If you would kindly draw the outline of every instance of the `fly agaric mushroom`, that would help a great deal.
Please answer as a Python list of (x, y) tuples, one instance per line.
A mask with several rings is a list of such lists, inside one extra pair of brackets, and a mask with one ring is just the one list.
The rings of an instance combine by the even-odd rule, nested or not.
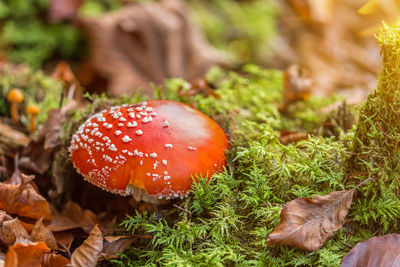
[(15, 88), (11, 90), (10, 91), (7, 97), (8, 102), (12, 103), (11, 104), (11, 116), (12, 120), (16, 123), (18, 123), (19, 119), (18, 111), (20, 103), (23, 101), (24, 97), (22, 93), (19, 89)]
[(157, 203), (161, 200), (186, 197), (191, 186), (193, 176), (209, 176), (221, 170), (225, 163), (225, 151), (228, 146), (227, 138), (223, 130), (212, 120), (200, 112), (184, 104), (175, 101), (155, 100), (132, 105), (123, 105), (104, 110), (90, 117), (73, 136), (70, 148), (70, 152), (73, 164), (86, 180), (100, 187), (105, 190), (123, 195), (133, 195), (136, 200)]
[(30, 116), (30, 133), (33, 133), (35, 131), (35, 127), (36, 117), (39, 113), (40, 111), (39, 106), (31, 104), (33, 105), (29, 105), (26, 109), (26, 113)]

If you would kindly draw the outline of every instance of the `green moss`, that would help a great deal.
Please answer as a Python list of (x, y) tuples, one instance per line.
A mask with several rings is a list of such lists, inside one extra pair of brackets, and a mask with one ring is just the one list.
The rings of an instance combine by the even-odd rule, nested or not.
[(361, 188), (362, 195), (353, 209), (354, 219), (364, 225), (378, 229), (382, 228), (384, 232), (390, 232), (399, 227), (398, 218), (400, 214), (400, 201), (399, 197), (400, 187), (399, 181), (397, 176), (400, 171), (400, 151), (398, 147), (400, 139), (400, 119), (399, 115), (400, 105), (400, 93), (398, 86), (400, 79), (400, 54), (400, 28), (384, 26), (378, 38), (383, 58), (383, 68), (379, 75), (377, 88), (359, 108), (360, 115), (355, 132), (353, 155), (347, 170), (349, 177), (348, 181), (355, 183), (365, 179), (369, 176), (373, 178), (372, 182)]
[[(283, 117), (277, 109), (282, 103), (282, 77), (280, 71), (260, 69), (252, 64), (243, 68), (241, 76), (234, 72), (225, 73), (219, 69), (212, 69), (206, 77), (216, 88), (219, 98), (197, 95), (191, 98), (177, 95), (178, 87), (185, 87), (186, 82), (178, 79), (167, 80), (161, 97), (193, 104), (200, 110), (218, 121), (230, 136), (231, 148), (227, 155), (228, 161), (225, 171), (213, 176), (209, 182), (201, 178), (199, 182), (193, 186), (193, 194), (179, 204), (191, 213), (180, 211), (176, 219), (158, 219), (154, 216), (138, 215), (128, 218), (121, 224), (135, 234), (144, 233), (153, 235), (152, 241), (135, 244), (134, 248), (114, 263), (123, 266), (153, 266), (157, 264), (172, 266), (299, 266), (309, 265), (337, 266), (348, 249), (342, 242), (352, 245), (360, 238), (346, 234), (339, 233), (319, 251), (314, 253), (306, 253), (293, 248), (273, 246), (267, 247), (267, 236), (280, 221), (279, 211), (286, 202), (299, 197), (309, 197), (327, 194), (333, 191), (347, 188), (344, 183), (345, 163), (349, 156), (349, 148), (345, 145), (349, 135), (344, 133), (342, 138), (325, 138), (317, 136), (293, 145), (285, 146), (281, 144), (278, 137), (281, 129), (286, 129), (306, 131), (310, 128), (317, 129), (326, 118), (317, 114), (318, 110), (331, 103), (335, 98), (319, 101), (313, 99), (304, 104), (298, 104)], [(295, 118), (298, 113), (306, 114)]]

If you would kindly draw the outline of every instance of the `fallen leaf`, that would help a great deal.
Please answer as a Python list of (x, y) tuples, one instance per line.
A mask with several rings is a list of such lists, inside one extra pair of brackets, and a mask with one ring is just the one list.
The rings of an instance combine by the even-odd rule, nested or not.
[(289, 131), (281, 131), (279, 139), (282, 144), (287, 145), (291, 143), (295, 143), (302, 140), (306, 140), (308, 139), (308, 135), (304, 133), (301, 133)]
[(291, 65), (287, 70), (283, 72), (283, 99), (286, 106), (294, 102), (299, 101), (304, 101), (308, 99), (310, 95), (311, 91), (312, 80), (311, 80), (309, 72), (304, 68), (299, 67), (301, 66), (295, 65)]
[(49, 18), (51, 22), (56, 22), (64, 20), (73, 20), (76, 16), (78, 13), (79, 9), (83, 2), (83, 0), (51, 0), (49, 4), (48, 13)]
[(51, 214), (48, 202), (39, 194), (29, 182), (35, 177), (33, 176), (28, 176), (21, 174), (22, 179), (22, 183), (20, 185), (16, 185), (0, 183), (0, 208), (10, 214), (16, 214), (20, 216), (38, 219), (42, 217), (47, 220), (51, 219)]
[(14, 218), (16, 219), (6, 221), (1, 225), (0, 230), (0, 239), (3, 244), (7, 246), (13, 245), (16, 242), (24, 240), (31, 240), (31, 238), (25, 228), (23, 227), (18, 218)]
[(23, 133), (12, 128), (3, 123), (0, 123), (0, 149), (2, 153), (7, 155), (11, 157), (14, 157), (15, 153), (20, 150), (27, 147), (28, 146), (31, 139)]
[(54, 152), (60, 147), (61, 143), (62, 125), (67, 120), (67, 116), (70, 111), (77, 108), (79, 104), (74, 100), (67, 103), (62, 109), (53, 109), (49, 111), (47, 120), (41, 126), (37, 135), (30, 143), (28, 147), (24, 152), (24, 156), (20, 160), (19, 165), (24, 168), (31, 170), (40, 174), (44, 174), (49, 168), (52, 162)]
[(41, 267), (62, 267), (70, 263), (68, 259), (61, 255), (54, 252), (53, 252), (49, 254), (45, 253), (44, 255), (43, 253), (40, 259), (41, 265)]
[(70, 201), (66, 203), (60, 214), (59, 212), (53, 210), (53, 218), (48, 228), (49, 229), (54, 232), (63, 231), (78, 228), (82, 228), (85, 232), (89, 233), (95, 224), (101, 224), (97, 217), (92, 211), (83, 209), (76, 203)]
[[(64, 85), (63, 96), (66, 99), (68, 99), (68, 102), (72, 100), (80, 101), (83, 100), (80, 83), (72, 71), (70, 67), (67, 62), (63, 61), (62, 61), (57, 64), (51, 75), (51, 77), (57, 80), (62, 81)], [(64, 1), (67, 2), (69, 1)]]
[(115, 96), (125, 93), (132, 93), (135, 88), (144, 87), (144, 93), (153, 94), (153, 89), (148, 82), (160, 83), (167, 77), (179, 77), (190, 80), (200, 77), (213, 65), (226, 65), (228, 61), (225, 55), (210, 46), (201, 32), (194, 23), (190, 21), (185, 2), (177, 0), (164, 0), (159, 2), (141, 2), (127, 5), (115, 12), (106, 13), (97, 18), (85, 17), (80, 17), (79, 21), (88, 38), (90, 47), (90, 62), (96, 73), (109, 82), (108, 93)]
[(53, 234), (43, 223), (43, 218), (42, 218), (38, 220), (37, 221), (32, 229), (31, 236), (34, 241), (41, 241), (45, 242), (47, 246), (51, 249), (58, 249), (57, 243), (55, 238)]
[(136, 238), (135, 238), (131, 236), (105, 236), (104, 239), (103, 248), (101, 256), (102, 261), (103, 260), (109, 260), (113, 258), (117, 258), (116, 254), (119, 253), (123, 253)]
[(400, 266), (400, 234), (388, 234), (383, 236), (377, 237), (373, 237), (363, 242), (359, 242), (342, 260), (341, 267), (373, 267)]
[(69, 250), (74, 239), (74, 237), (71, 231), (61, 231), (59, 232), (55, 232), (54, 235), (56, 239), (57, 243), (60, 247), (60, 249)]
[(71, 257), (71, 265), (78, 267), (95, 267), (100, 256), (101, 252), (103, 248), (103, 237), (102, 233), (96, 224), (90, 233), (88, 238), (83, 242), (83, 244), (74, 251)]
[(268, 245), (275, 244), (281, 244), (298, 247), (304, 250), (311, 251), (315, 251), (322, 247), (326, 240), (333, 236), (333, 232), (337, 231), (343, 226), (345, 218), (351, 205), (354, 189), (343, 191), (336, 191), (324, 196), (316, 196), (311, 199), (307, 198), (299, 198), (291, 201), (282, 208), (280, 216), (282, 221), (268, 237)]
[(6, 258), (4, 267), (41, 267), (41, 264), (40, 260), (42, 255), (51, 251), (44, 242), (33, 242), (31, 243), (17, 243), (13, 246), (9, 246)]

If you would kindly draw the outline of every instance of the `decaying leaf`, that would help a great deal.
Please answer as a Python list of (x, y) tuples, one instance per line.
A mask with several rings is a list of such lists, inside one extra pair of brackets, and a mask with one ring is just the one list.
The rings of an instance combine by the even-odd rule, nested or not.
[(295, 246), (308, 251), (315, 251), (322, 247), (326, 240), (332, 236), (334, 232), (338, 230), (343, 226), (345, 218), (351, 205), (354, 189), (343, 191), (336, 191), (324, 196), (316, 196), (311, 199), (307, 198), (299, 198), (291, 201), (284, 206), (280, 213), (281, 222), (268, 237), (268, 244), (282, 244), (291, 246)]
[(41, 255), (40, 261), (41, 263), (41, 267), (62, 267), (70, 263), (68, 259), (61, 255), (54, 252), (53, 252), (49, 254), (46, 253)]
[(57, 22), (57, 21), (66, 20), (71, 20), (75, 18), (79, 10), (79, 9), (83, 2), (83, 0), (51, 0), (49, 4), (48, 14), (50, 21)]
[(13, 246), (9, 246), (5, 262), (5, 267), (41, 267), (41, 256), (45, 253), (51, 252), (44, 242), (29, 242), (27, 243), (17, 243)]
[(52, 78), (53, 78), (63, 82), (64, 86), (63, 94), (65, 99), (68, 99), (68, 101), (75, 100), (79, 101), (83, 99), (80, 83), (72, 71), (70, 67), (67, 62), (63, 61), (59, 62), (51, 74)]
[(163, 0), (159, 2), (152, 2), (128, 4), (118, 11), (107, 13), (97, 18), (81, 17), (79, 21), (87, 35), (90, 46), (90, 59), (91, 65), (100, 76), (109, 82), (108, 92), (115, 96), (125, 93), (130, 93), (137, 88), (143, 87), (145, 93), (150, 94), (153, 90), (149, 85), (149, 81), (160, 83), (164, 79), (170, 77), (179, 77), (190, 80), (203, 76), (206, 70), (213, 65), (223, 65), (227, 63), (226, 57), (210, 46), (198, 28), (189, 20), (188, 11), (184, 2), (179, 0)]
[(297, 65), (291, 65), (287, 70), (283, 72), (283, 99), (286, 105), (298, 101), (303, 101), (308, 99), (310, 95), (311, 91), (312, 80), (311, 80), (309, 72), (305, 69)]
[(39, 194), (29, 182), (35, 177), (33, 176), (27, 176), (21, 173), (22, 182), (20, 185), (16, 185), (10, 184), (0, 183), (0, 208), (10, 214), (17, 214), (17, 215), (31, 218), (38, 219), (42, 217), (47, 220), (51, 219), (51, 214), (48, 202)]
[(131, 236), (105, 236), (104, 239), (103, 249), (101, 255), (101, 259), (108, 260), (112, 259), (113, 258), (117, 258), (116, 254), (119, 253), (123, 253), (135, 239)]
[(78, 267), (95, 267), (100, 256), (101, 252), (103, 249), (103, 235), (98, 226), (96, 225), (90, 233), (88, 238), (83, 242), (83, 244), (74, 251), (71, 257), (71, 265)]
[(69, 250), (74, 239), (74, 237), (70, 230), (69, 232), (68, 230), (66, 231), (55, 232), (54, 235), (56, 239), (57, 243), (60, 247), (60, 249)]
[(26, 230), (22, 225), (18, 218), (14, 218), (16, 219), (6, 221), (1, 225), (0, 230), (0, 239), (3, 244), (7, 246), (13, 245), (16, 242), (27, 240), (31, 240), (31, 238)]
[(41, 217), (35, 224), (32, 230), (31, 235), (34, 241), (41, 241), (45, 242), (47, 246), (51, 249), (56, 249), (58, 248), (56, 240), (53, 234), (43, 223), (43, 219)]
[(83, 209), (76, 203), (70, 201), (66, 203), (66, 204), (60, 214), (54, 210), (53, 213), (53, 218), (50, 225), (48, 227), (51, 231), (56, 232), (79, 228), (83, 229), (85, 232), (89, 233), (94, 226), (94, 225), (99, 224), (100, 226), (100, 222), (97, 217), (92, 211)]
[(341, 267), (377, 267), (396, 266), (400, 266), (400, 234), (389, 234), (383, 236), (377, 237), (373, 237), (363, 242), (358, 243), (342, 260)]
[(281, 131), (279, 139), (282, 144), (287, 145), (291, 143), (295, 143), (302, 140), (306, 140), (308, 139), (308, 135), (304, 133), (301, 133), (289, 131)]

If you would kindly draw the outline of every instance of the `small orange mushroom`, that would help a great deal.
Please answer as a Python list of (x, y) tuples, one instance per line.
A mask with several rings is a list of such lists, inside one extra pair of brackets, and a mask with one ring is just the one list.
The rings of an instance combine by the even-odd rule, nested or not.
[(39, 114), (40, 110), (38, 106), (33, 104), (27, 107), (26, 112), (30, 117), (30, 133), (33, 133), (35, 131), (36, 123), (36, 116)]
[(18, 123), (19, 119), (18, 111), (20, 103), (23, 101), (24, 97), (23, 93), (18, 89), (17, 88), (13, 88), (9, 93), (7, 97), (8, 102), (12, 103), (11, 104), (11, 114), (12, 120), (16, 123)]

